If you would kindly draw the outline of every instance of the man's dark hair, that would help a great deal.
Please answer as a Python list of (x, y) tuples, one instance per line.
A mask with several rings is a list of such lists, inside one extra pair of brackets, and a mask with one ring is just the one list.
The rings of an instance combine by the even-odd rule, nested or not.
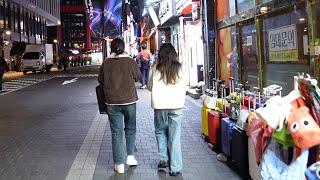
[(111, 43), (111, 53), (116, 53), (118, 55), (124, 53), (125, 48), (125, 44), (123, 40), (118, 38), (114, 39)]

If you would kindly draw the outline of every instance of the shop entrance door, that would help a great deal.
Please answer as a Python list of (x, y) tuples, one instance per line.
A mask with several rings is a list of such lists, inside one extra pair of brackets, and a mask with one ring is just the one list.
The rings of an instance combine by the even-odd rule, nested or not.
[(254, 87), (258, 87), (258, 80), (259, 76), (258, 73), (257, 44), (256, 29), (253, 19), (251, 22), (245, 23), (240, 26), (240, 34), (241, 62), (242, 71), (241, 72), (241, 80), (243, 84), (244, 84), (246, 89), (252, 91)]

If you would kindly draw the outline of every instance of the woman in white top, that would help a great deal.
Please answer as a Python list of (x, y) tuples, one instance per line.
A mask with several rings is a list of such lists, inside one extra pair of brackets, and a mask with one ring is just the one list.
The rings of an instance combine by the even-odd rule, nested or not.
[(170, 176), (175, 176), (181, 174), (182, 166), (182, 159), (180, 138), (181, 136), (181, 128), (182, 110), (185, 100), (186, 88), (186, 84), (183, 79), (182, 66), (177, 57), (177, 54), (173, 46), (169, 43), (165, 43), (160, 47), (158, 61), (152, 68), (149, 79), (148, 88), (151, 92), (152, 95), (151, 100), (152, 107), (154, 110), (154, 118), (155, 132), (158, 145), (158, 149), (160, 157), (160, 161), (157, 168), (163, 168), (170, 167)]

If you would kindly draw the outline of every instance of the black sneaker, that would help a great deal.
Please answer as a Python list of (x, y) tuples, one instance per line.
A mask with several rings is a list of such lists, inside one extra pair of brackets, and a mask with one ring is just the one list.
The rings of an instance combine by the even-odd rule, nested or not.
[(170, 170), (169, 175), (172, 176), (177, 176), (181, 174), (181, 172), (179, 171), (175, 172), (171, 172)]
[(168, 161), (160, 161), (158, 165), (158, 168), (166, 168), (170, 166)]

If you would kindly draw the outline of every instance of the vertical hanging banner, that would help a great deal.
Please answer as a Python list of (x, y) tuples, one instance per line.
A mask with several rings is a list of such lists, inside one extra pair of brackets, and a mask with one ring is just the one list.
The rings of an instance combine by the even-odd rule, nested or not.
[(268, 33), (269, 57), (270, 61), (276, 61), (280, 62), (289, 61), (298, 61), (298, 50), (296, 26), (294, 25), (289, 25), (291, 26), (287, 26), (275, 29), (269, 30)]
[(103, 15), (102, 10), (103, 5), (102, 0), (84, 0), (86, 8), (86, 12), (89, 22), (90, 31), (91, 37), (98, 38), (102, 38), (102, 29), (103, 31), (102, 21), (103, 17), (101, 16)]
[(122, 15), (122, 0), (106, 0), (106, 2), (104, 6), (104, 15), (103, 19), (104, 29), (104, 35), (105, 37), (110, 36), (108, 37), (112, 38), (116, 37), (121, 34)]

